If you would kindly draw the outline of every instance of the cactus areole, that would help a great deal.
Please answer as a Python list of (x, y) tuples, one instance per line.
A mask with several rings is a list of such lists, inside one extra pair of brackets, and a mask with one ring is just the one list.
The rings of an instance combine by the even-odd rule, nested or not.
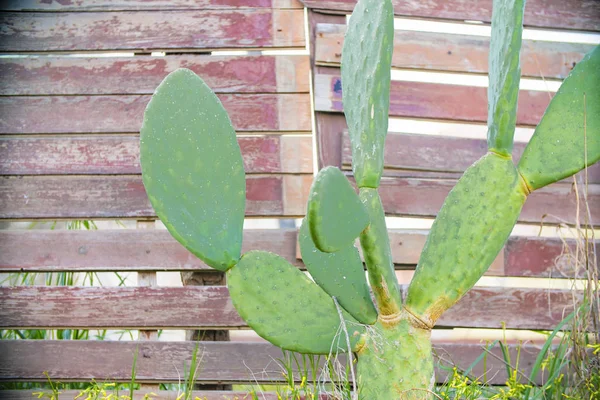
[[(236, 134), (220, 101), (200, 77), (186, 69), (175, 70), (157, 88), (146, 110), (141, 133), (141, 158), (143, 181), (153, 207), (172, 235), (195, 255), (214, 268), (226, 272), (232, 301), (242, 318), (261, 336), (283, 349), (312, 354), (326, 354), (351, 351), (358, 357), (356, 383), (359, 400), (431, 399), (435, 378), (430, 336), (437, 319), (479, 280), (504, 245), (530, 192), (564, 178), (600, 159), (600, 47), (594, 48), (570, 73), (549, 106), (517, 167), (511, 157), (520, 74), (519, 60), (524, 0), (494, 0), (490, 61), (488, 152), (467, 170), (446, 199), (431, 229), (413, 279), (403, 300), (394, 271), (384, 212), (378, 190), (383, 170), (384, 144), (387, 131), (394, 29), (392, 0), (359, 0), (349, 21), (342, 54), (342, 80), (344, 108), (352, 144), (353, 172), (358, 188), (358, 194), (341, 171), (333, 166), (321, 170), (312, 185), (306, 217), (299, 232), (300, 249), (313, 281), (280, 256), (260, 250), (241, 255), (245, 199), (245, 173)], [(353, 246), (359, 238), (368, 274), (367, 283), (358, 250)]]

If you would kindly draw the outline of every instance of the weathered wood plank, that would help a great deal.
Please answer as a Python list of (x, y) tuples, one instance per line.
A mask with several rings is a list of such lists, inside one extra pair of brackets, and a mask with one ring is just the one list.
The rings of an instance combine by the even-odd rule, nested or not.
[[(596, 31), (600, 30), (600, 4), (595, 0), (531, 0), (526, 3), (524, 22), (525, 26), (544, 27), (558, 29), (576, 29)], [(492, 0), (482, 0), (474, 4), (469, 0), (434, 0), (425, 2), (416, 0), (393, 0), (395, 14), (399, 16), (408, 16), (426, 18), (446, 19), (462, 21), (469, 20), (491, 22), (492, 8)], [(340, 13), (350, 13), (356, 4), (356, 0), (301, 0), (307, 7), (325, 11)]]
[[(0, 134), (17, 134), (30, 133), (34, 134), (57, 133), (138, 133), (141, 127), (145, 108), (150, 99), (150, 95), (123, 95), (121, 96), (44, 96), (0, 97)], [(311, 131), (310, 108), (310, 96), (306, 94), (220, 94), (219, 97), (228, 113), (236, 130), (241, 131)], [(57, 112), (57, 110), (68, 110), (68, 112)]]
[[(156, 218), (146, 194), (140, 176), (28, 176), (24, 177), (0, 177), (0, 219), (49, 219), (72, 218), (79, 219), (108, 218), (112, 219), (127, 218)], [(246, 216), (296, 216), (303, 215), (313, 175), (249, 175), (246, 180), (247, 187)]]
[[(136, 382), (180, 382), (182, 367), (190, 365), (196, 342), (150, 342), (142, 344), (123, 341), (20, 341), (1, 341), (0, 381), (45, 381), (44, 370), (53, 380), (68, 381), (102, 381), (129, 382), (131, 378), (131, 368), (134, 356), (137, 351)], [(268, 343), (199, 342), (199, 348), (203, 356), (199, 370), (198, 381), (208, 383), (231, 383), (244, 382), (252, 384), (282, 382), (284, 378), (281, 367), (273, 361), (282, 358), (281, 350)], [(436, 360), (447, 366), (450, 360), (461, 369), (465, 369), (484, 351), (482, 344), (462, 344), (434, 341)], [(506, 380), (506, 369), (499, 348), (493, 348), (486, 361), (488, 384), (504, 384)], [(520, 356), (519, 367), (528, 376), (540, 348), (532, 344), (523, 344)], [(446, 371), (436, 366), (436, 378), (440, 384), (446, 379)], [(483, 376), (485, 367), (481, 363), (472, 370), (473, 376)], [(516, 359), (516, 346), (508, 345), (512, 360)], [(539, 377), (537, 383), (543, 383)]]
[[(0, 272), (15, 272), (98, 271), (211, 271), (213, 270), (179, 244), (166, 230), (112, 230), (90, 231), (60, 231), (32, 230), (18, 231), (0, 230)], [(303, 265), (296, 257), (296, 229), (274, 229), (272, 230), (244, 230), (242, 251), (263, 250), (278, 254), (297, 266)]]
[[(252, 395), (247, 392), (215, 390), (199, 390), (191, 392), (191, 399), (210, 400), (252, 400)], [(174, 390), (169, 391), (165, 390), (150, 390), (147, 389), (134, 391), (133, 400), (145, 400), (149, 398), (160, 400), (180, 400), (181, 393)], [(4, 400), (30, 400), (36, 398), (38, 393), (52, 393), (48, 390), (39, 389), (35, 390), (4, 390), (0, 391), (0, 397)], [(75, 390), (66, 390), (61, 392), (53, 400), (73, 400), (82, 392)], [(260, 400), (280, 400), (281, 398), (277, 392), (260, 391)], [(324, 395), (320, 395), (319, 400), (335, 400), (335, 398)], [(114, 392), (107, 390), (107, 396)], [(129, 396), (128, 390), (126, 395)]]
[[(487, 122), (487, 88), (457, 85), (417, 82), (392, 81), (390, 99), (390, 116), (401, 117), (444, 119), (474, 122)], [(342, 95), (342, 86), (340, 76), (320, 74), (315, 77), (315, 111), (334, 112), (343, 112)], [(538, 124), (550, 101), (551, 94), (539, 91), (521, 90), (519, 94), (517, 124), (534, 126)]]
[(175, 10), (179, 9), (188, 10), (236, 9), (239, 8), (290, 8), (294, 9), (303, 8), (302, 3), (298, 0), (245, 0), (241, 2), (237, 0), (157, 0), (150, 1), (138, 0), (88, 0), (75, 2), (55, 0), (5, 0), (0, 8), (1, 10), (22, 11), (57, 11), (61, 12), (68, 11), (122, 11), (145, 10)]
[(0, 95), (49, 95), (152, 94), (166, 75), (178, 68), (188, 68), (203, 78), (209, 87), (217, 93), (309, 93), (309, 60), (307, 56), (237, 56), (233, 57), (201, 55), (170, 55), (166, 57), (139, 56), (133, 57), (89, 58), (41, 57), (0, 59)]
[(66, 13), (29, 13), (7, 12), (0, 13), (0, 51), (6, 52), (91, 51), (135, 50), (145, 51), (156, 50), (204, 50), (224, 48), (250, 48), (305, 47), (303, 10), (274, 10), (264, 9), (251, 9), (192, 11), (142, 11)]
[[(76, 272), (101, 271), (211, 271), (211, 269), (176, 242), (167, 231), (110, 230), (94, 231), (0, 230), (0, 272), (50, 272), (71, 271)], [(570, 278), (583, 276), (584, 270), (574, 268), (573, 254), (578, 244), (570, 239), (564, 242), (557, 238), (510, 237), (504, 249), (489, 270), (487, 275), (500, 276), (513, 276)], [(297, 267), (304, 269), (298, 249), (295, 229), (278, 229), (274, 230), (245, 230), (242, 251), (263, 250), (278, 254)], [(428, 234), (426, 230), (419, 231), (389, 230), (393, 261), (398, 269), (413, 269), (417, 264)], [(596, 243), (596, 252), (600, 254), (600, 244)]]
[[(526, 238), (510, 238), (505, 247), (505, 274), (509, 276), (538, 277), (548, 277), (557, 278), (572, 277), (587, 278), (585, 254), (586, 244), (582, 237), (578, 241), (534, 237)], [(592, 241), (587, 244), (589, 250), (588, 254), (600, 254), (600, 242), (596, 241), (595, 245)]]
[[(420, 69), (457, 72), (488, 73), (489, 37), (429, 32), (420, 32), (395, 30), (394, 53), (391, 66), (398, 68)], [(523, 40), (521, 54), (522, 76), (564, 79), (576, 63), (595, 46), (588, 44), (564, 43)], [(338, 24), (317, 24), (315, 63), (319, 65), (339, 65), (346, 26)]]
[[(0, 175), (41, 175), (66, 174), (140, 174), (139, 151), (139, 136), (121, 135), (84, 136), (32, 137), (0, 137)], [(312, 173), (312, 139), (309, 135), (299, 136), (270, 136), (237, 137), (244, 161), (244, 167), (247, 174), (264, 173)], [(293, 150), (292, 159), (289, 148)]]
[[(18, 287), (0, 287), (0, 328), (5, 329), (22, 329), (39, 328), (55, 329), (70, 328), (109, 329), (113, 328), (148, 329), (172, 328), (179, 329), (196, 329), (243, 328), (247, 326), (234, 308), (226, 286), (148, 287), (65, 287), (22, 286)], [(478, 328), (502, 328), (504, 322), (507, 329), (553, 329), (573, 308), (574, 298), (582, 298), (582, 292), (573, 293), (569, 290), (495, 287), (475, 287), (440, 319), (439, 326)]]
[[(426, 173), (428, 177), (449, 178), (457, 178), (473, 163), (487, 152), (487, 142), (483, 139), (477, 139), (429, 135), (419, 135), (393, 132), (389, 132), (386, 137), (384, 160), (384, 176), (418, 177), (420, 173)], [(351, 171), (352, 153), (351, 142), (346, 130), (342, 138), (342, 169)], [(588, 168), (588, 183), (600, 183), (600, 162)], [(514, 146), (513, 155), (515, 162), (519, 160), (527, 144), (517, 141)]]
[[(383, 178), (379, 190), (385, 210), (387, 215), (433, 217), (437, 214), (449, 192), (455, 184), (456, 180), (435, 180), (404, 178)], [(538, 223), (542, 220), (548, 223), (554, 223), (563, 222), (571, 224), (576, 223), (577, 209), (576, 196), (570, 185), (558, 183), (538, 190), (531, 194), (527, 200), (519, 217), (519, 222), (532, 223)], [(590, 209), (594, 215), (600, 210), (600, 185), (589, 185), (588, 199)]]

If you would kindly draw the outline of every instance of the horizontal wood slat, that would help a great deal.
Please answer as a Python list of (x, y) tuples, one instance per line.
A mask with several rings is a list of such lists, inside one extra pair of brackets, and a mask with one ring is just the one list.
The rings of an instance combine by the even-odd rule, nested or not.
[(0, 13), (0, 25), (4, 26), (0, 33), (0, 51), (7, 52), (91, 51), (136, 50), (144, 51), (157, 50), (203, 50), (225, 48), (250, 48), (305, 47), (304, 10), (273, 10), (265, 8), (212, 11), (125, 11), (117, 13), (107, 12), (67, 13), (22, 13), (6, 12)]
[[(474, 122), (487, 122), (487, 88), (457, 85), (417, 82), (392, 81), (390, 99), (389, 116), (456, 120)], [(315, 111), (334, 112), (343, 112), (342, 95), (342, 86), (340, 76), (322, 74), (315, 76)], [(517, 124), (534, 126), (538, 124), (550, 101), (551, 93), (537, 91), (521, 90), (519, 94), (517, 118)]]
[[(398, 68), (423, 69), (441, 71), (488, 73), (489, 37), (429, 32), (420, 32), (395, 30), (394, 53), (391, 66)], [(523, 40), (521, 58), (522, 76), (564, 79), (579, 60), (595, 46), (588, 44), (550, 42)], [(337, 24), (318, 24), (316, 28), (315, 61), (318, 65), (339, 65), (346, 26)]]
[(282, 93), (309, 92), (309, 56), (282, 55), (278, 56), (221, 56), (199, 55), (169, 55), (165, 57), (144, 56), (100, 58), (33, 57), (27, 58), (0, 58), (0, 95), (84, 95), (113, 94), (152, 94), (166, 75), (178, 68), (188, 68), (203, 78), (209, 87), (217, 93)]
[[(140, 176), (27, 176), (25, 177), (0, 177), (0, 219), (49, 219), (72, 218), (79, 219), (108, 218), (112, 219), (127, 218), (156, 218), (146, 194)], [(304, 215), (308, 195), (312, 181), (312, 175), (248, 175), (246, 181), (247, 191), (246, 216), (297, 216)]]
[[(433, 180), (409, 178), (383, 178), (379, 190), (380, 195), (387, 215), (432, 217), (436, 216), (450, 190), (456, 185), (456, 180)], [(558, 183), (533, 192), (528, 198), (519, 217), (519, 222), (532, 223), (538, 223), (542, 221), (549, 223), (563, 222), (573, 224), (577, 222), (577, 200), (576, 195), (569, 184), (562, 184)], [(600, 210), (600, 185), (589, 185), (588, 200), (589, 207), (595, 216), (596, 210)]]
[[(121, 271), (159, 271), (212, 270), (176, 242), (166, 230), (145, 231), (135, 230), (102, 230), (98, 231), (0, 230), (0, 272)], [(585, 277), (585, 271), (576, 269), (574, 255), (577, 250), (577, 242), (555, 238), (510, 237), (505, 247), (489, 270), (487, 275), (523, 277)], [(274, 229), (270, 230), (245, 230), (242, 251), (263, 250), (278, 254), (294, 265), (304, 268), (297, 246), (296, 229)], [(389, 230), (389, 235), (393, 261), (398, 269), (412, 269), (417, 264), (427, 237), (428, 231)], [(596, 243), (596, 253), (600, 253), (600, 243)], [(580, 250), (585, 246), (579, 242)]]
[[(386, 137), (384, 159), (384, 176), (416, 177), (421, 173), (429, 177), (458, 178), (471, 164), (487, 153), (487, 141), (483, 139), (478, 139), (431, 135), (421, 135), (392, 132), (388, 132)], [(351, 171), (352, 151), (350, 139), (346, 130), (342, 137), (342, 169)], [(589, 183), (600, 183), (600, 162), (588, 167), (587, 178)], [(526, 143), (514, 142), (513, 158), (517, 163), (525, 149)]]
[[(252, 400), (252, 395), (247, 392), (233, 391), (191, 391), (191, 399), (210, 400)], [(134, 391), (133, 400), (146, 400), (150, 398), (157, 400), (180, 400), (181, 393), (174, 390), (157, 390), (153, 391), (143, 390)], [(48, 393), (52, 393), (48, 390), (39, 389), (35, 390), (4, 390), (0, 391), (0, 397), (4, 400), (31, 400), (37, 398), (37, 394), (41, 392)], [(65, 390), (60, 392), (53, 400), (73, 400), (82, 392), (75, 390)], [(260, 400), (280, 400), (281, 398), (277, 392), (260, 391)], [(335, 400), (335, 398), (325, 395), (321, 395), (318, 400)], [(107, 389), (107, 395), (114, 393)], [(129, 396), (128, 390), (126, 395)]]
[[(134, 354), (138, 353), (136, 365), (136, 382), (180, 382), (184, 365), (189, 366), (197, 344), (193, 342), (155, 342), (61, 341), (19, 341), (0, 341), (0, 380), (45, 381), (44, 370), (53, 380), (68, 381), (87, 381), (92, 380), (130, 382)], [(275, 360), (282, 358), (282, 351), (269, 343), (199, 342), (198, 347), (202, 355), (198, 376), (198, 382), (247, 382), (251, 384), (261, 383), (282, 382), (284, 378), (281, 367)], [(462, 344), (434, 341), (434, 351), (437, 360), (446, 365), (451, 361), (462, 369), (467, 369), (484, 351), (482, 344)], [(485, 365), (489, 384), (504, 384), (507, 378), (500, 350), (495, 347), (488, 356)], [(539, 350), (534, 344), (523, 344), (519, 360), (519, 367), (528, 377)], [(439, 383), (444, 382), (448, 372), (436, 367), (436, 378)], [(471, 371), (474, 376), (484, 376), (484, 366), (481, 362)], [(517, 359), (516, 346), (508, 345), (512, 360)], [(541, 377), (536, 383), (542, 383)]]
[[(139, 151), (139, 136), (111, 135), (94, 136), (87, 135), (83, 136), (39, 137), (0, 137), (0, 175), (84, 174), (140, 174)], [(239, 137), (238, 140), (244, 161), (244, 167), (247, 174), (264, 173), (312, 173), (312, 139), (309, 135), (301, 136), (278, 136), (271, 135), (259, 137)]]
[[(230, 299), (226, 286), (182, 287), (65, 287), (22, 286), (18, 287), (0, 287), (0, 325), (2, 329), (57, 328), (73, 328), (108, 329), (112, 328), (151, 329), (171, 328), (178, 329), (194, 329), (243, 328), (248, 326), (239, 316)], [(573, 308), (573, 301), (582, 298), (582, 293), (568, 290), (497, 287), (475, 287), (439, 319), (438, 326), (478, 328), (502, 328), (504, 323), (508, 329), (537, 329), (552, 330)]]
[[(0, 134), (12, 134), (79, 133), (139, 133), (145, 109), (150, 99), (151, 95), (137, 95), (103, 96), (48, 96), (0, 97)], [(235, 129), (239, 131), (311, 131), (310, 104), (309, 94), (220, 94), (219, 97), (228, 113)], [(57, 110), (68, 110), (68, 112), (57, 112)]]
[[(595, 0), (529, 0), (525, 7), (524, 26), (544, 27), (556, 29), (576, 29), (596, 31), (600, 30), (600, 4)], [(407, 16), (427, 18), (446, 19), (462, 21), (469, 20), (490, 22), (492, 13), (492, 0), (479, 0), (475, 6), (471, 0), (433, 0), (429, 1), (409, 0), (393, 0), (395, 14), (399, 16)], [(336, 13), (351, 13), (357, 0), (301, 0), (309, 8)]]
[(242, 1), (236, 0), (180, 0), (158, 1), (130, 0), (90, 0), (75, 2), (36, 0), (5, 0), (0, 7), (1, 10), (24, 11), (56, 11), (60, 12), (67, 11), (122, 11), (145, 10), (174, 10), (178, 9), (191, 10), (231, 9), (244, 8), (290, 8), (294, 9), (303, 8), (302, 3), (298, 0), (246, 0)]
[[(165, 230), (109, 230), (87, 231), (56, 231), (38, 230), (16, 231), (0, 230), (0, 270), (5, 272), (30, 271), (147, 271), (213, 270), (182, 246)], [(277, 253), (294, 265), (301, 266), (301, 262), (296, 259), (296, 229), (273, 229), (271, 230), (244, 230), (242, 251), (263, 250)]]

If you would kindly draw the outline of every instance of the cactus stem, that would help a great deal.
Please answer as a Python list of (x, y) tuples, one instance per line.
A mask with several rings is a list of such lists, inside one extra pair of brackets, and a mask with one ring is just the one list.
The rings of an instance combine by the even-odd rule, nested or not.
[(510, 160), (512, 160), (512, 155), (509, 153), (501, 152), (496, 149), (492, 148), (488, 150), (488, 153), (492, 153), (499, 157), (503, 159)]
[(405, 318), (409, 321), (410, 325), (418, 329), (431, 330), (433, 329), (434, 323), (426, 321), (410, 311), (410, 309), (403, 305), (403, 313)]

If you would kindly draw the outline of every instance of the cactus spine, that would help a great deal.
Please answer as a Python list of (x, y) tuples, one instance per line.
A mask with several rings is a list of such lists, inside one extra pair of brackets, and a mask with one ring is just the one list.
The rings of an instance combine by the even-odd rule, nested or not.
[[(157, 89), (145, 113), (141, 136), (142, 177), (152, 205), (173, 236), (207, 264), (226, 273), (233, 303), (249, 326), (262, 336), (283, 349), (316, 354), (351, 351), (358, 355), (357, 380), (359, 400), (429, 399), (435, 380), (430, 336), (437, 319), (476, 283), (504, 245), (530, 192), (572, 174), (600, 159), (600, 47), (596, 47), (576, 66), (550, 104), (517, 168), (511, 158), (520, 72), (519, 63), (524, 1), (494, 0), (490, 62), (488, 141), (489, 152), (467, 170), (446, 200), (433, 225), (403, 305), (393, 266), (382, 204), (377, 190), (383, 170), (383, 148), (387, 129), (393, 37), (393, 8), (391, 0), (359, 0), (350, 20), (342, 56), (343, 101), (353, 150), (353, 169), (359, 191), (357, 195), (340, 170), (331, 167), (321, 170), (314, 181), (299, 239), (304, 261), (314, 282), (280, 256), (259, 250), (240, 255), (245, 202), (245, 178), (241, 155), (231, 123), (219, 100), (199, 77), (184, 68), (171, 73)], [(359, 237), (371, 286), (366, 281), (362, 264), (354, 243)], [(337, 335), (341, 316), (348, 332), (348, 338)]]

